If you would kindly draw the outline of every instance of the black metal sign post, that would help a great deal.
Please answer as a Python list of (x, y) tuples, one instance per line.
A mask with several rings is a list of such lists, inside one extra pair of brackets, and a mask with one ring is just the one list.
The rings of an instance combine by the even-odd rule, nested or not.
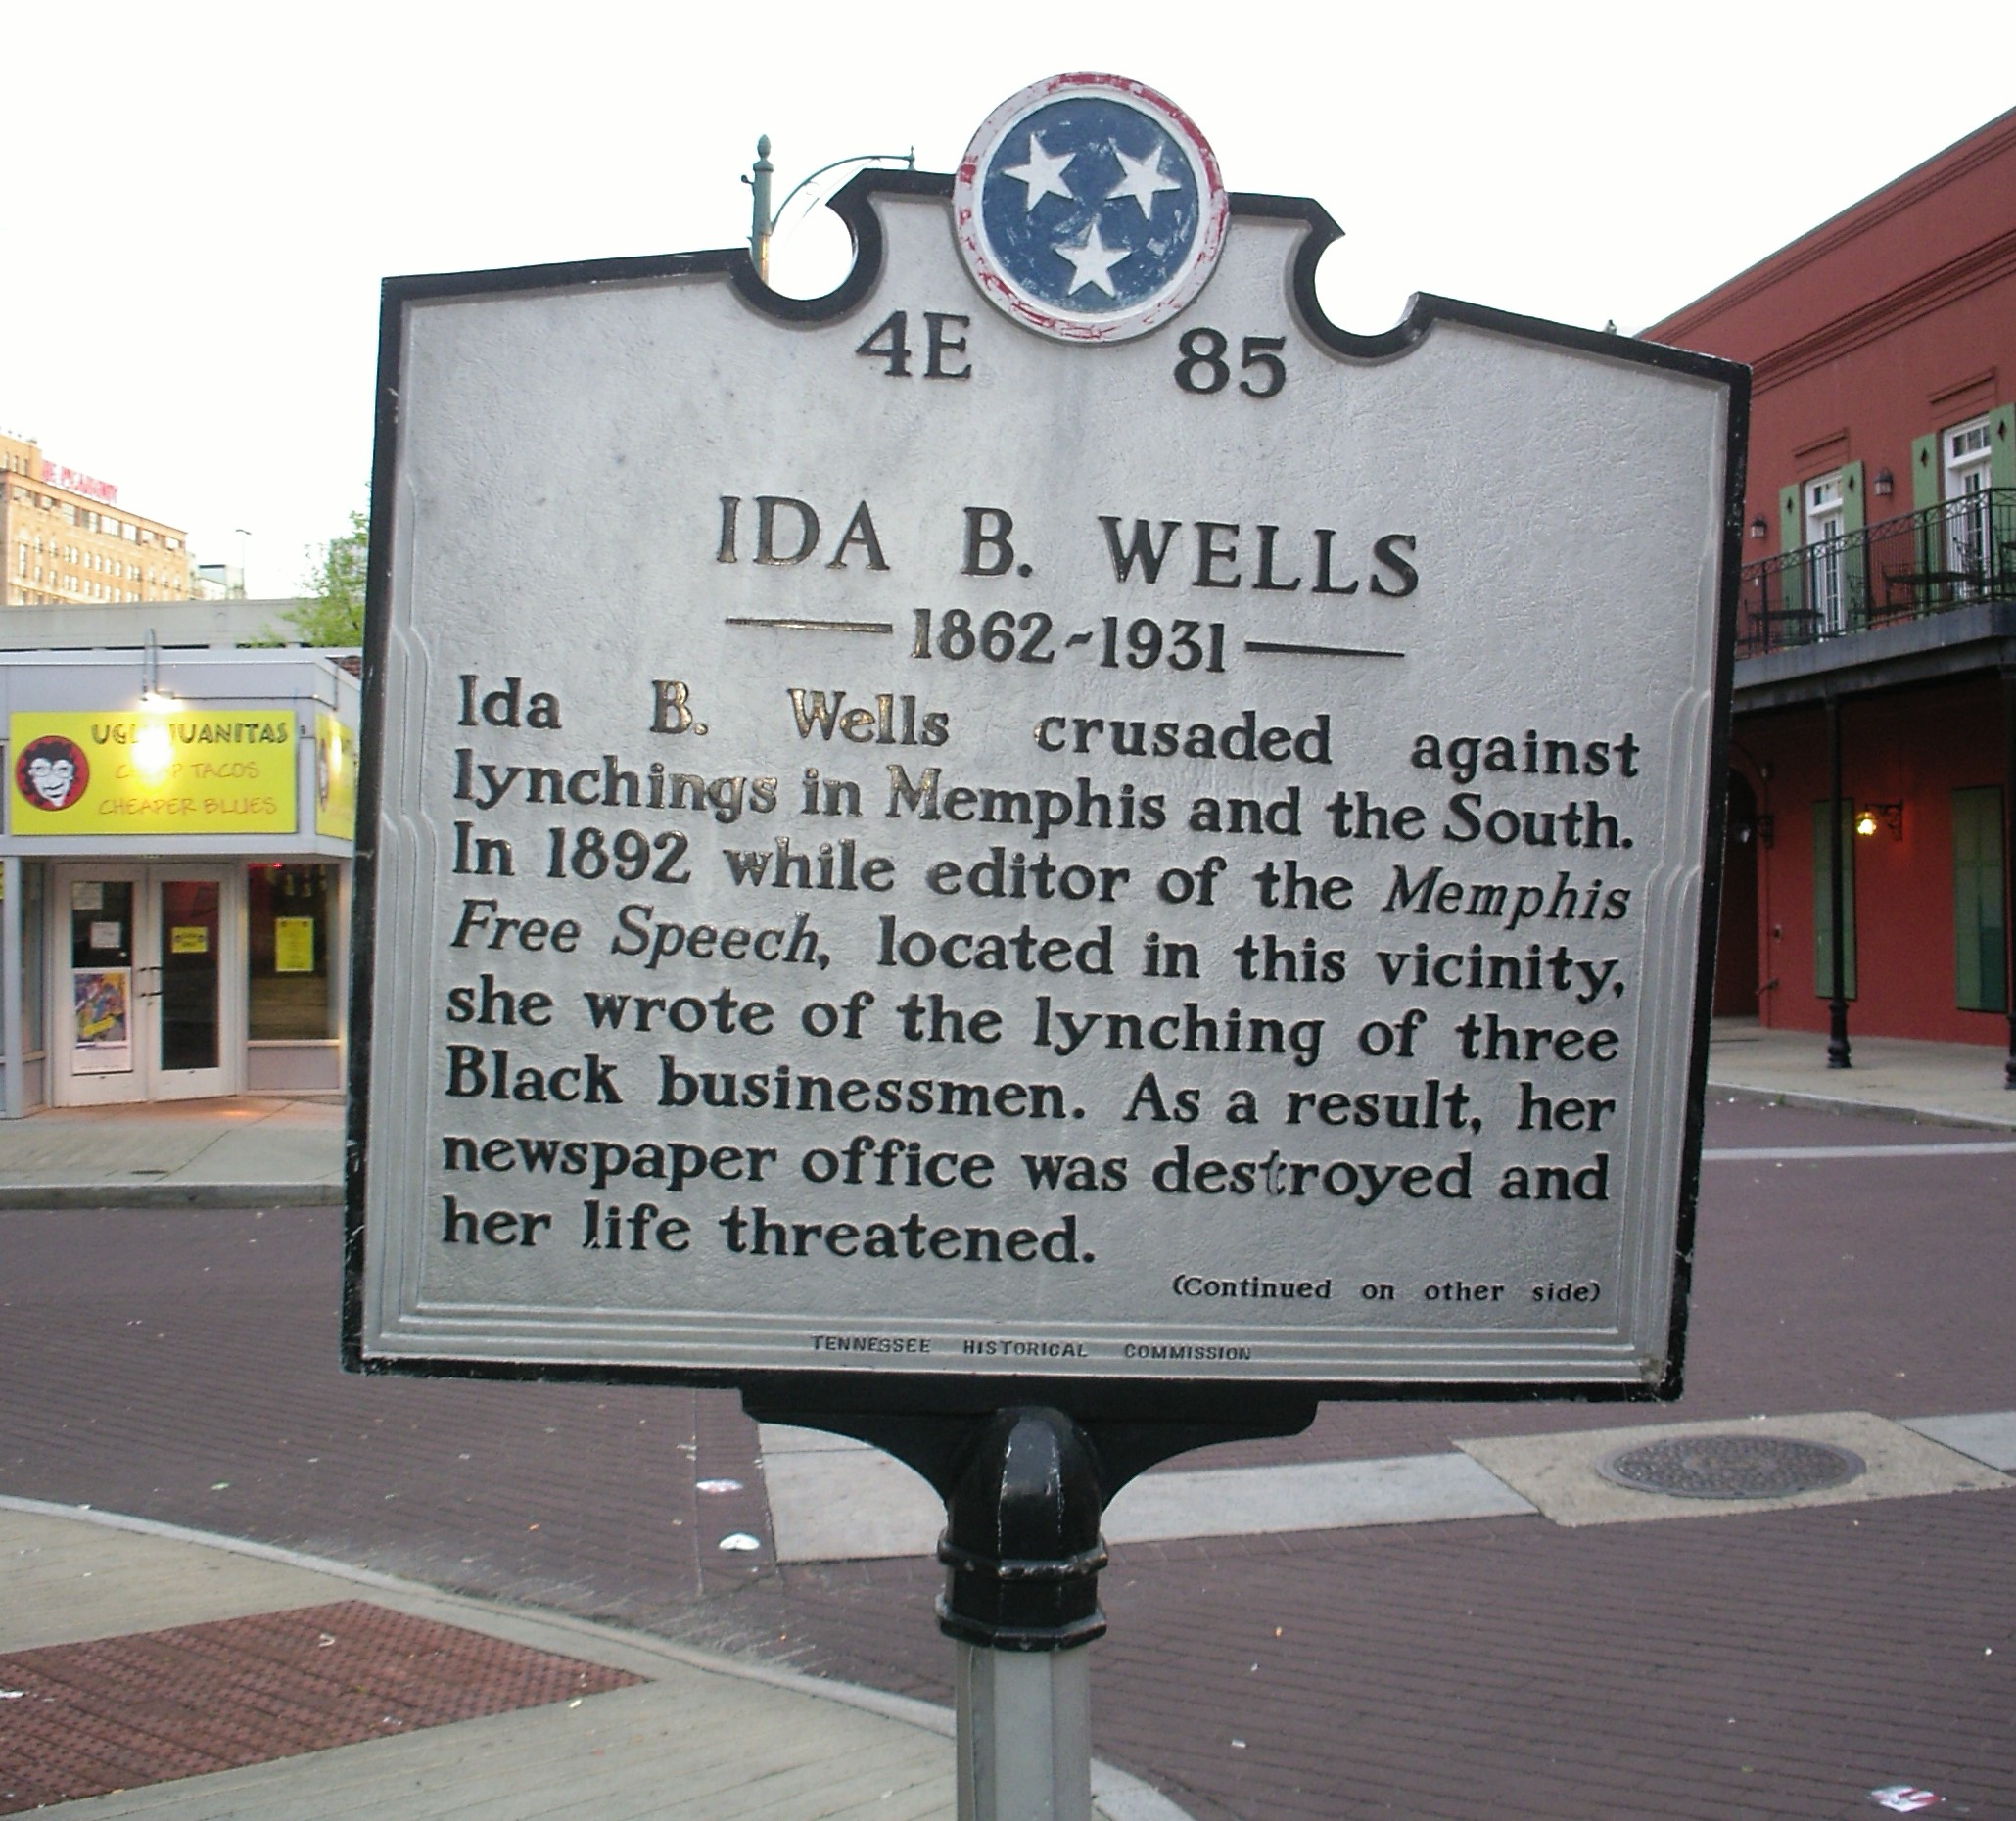
[(1200, 1400), (1189, 1422), (1154, 1416), (1080, 1422), (1053, 1405), (1008, 1403), (994, 1409), (878, 1415), (858, 1409), (772, 1403), (763, 1391), (744, 1391), (743, 1406), (756, 1421), (823, 1428), (871, 1442), (917, 1471), (944, 1498), (948, 1519), (938, 1552), (948, 1578), (937, 1608), (940, 1628), (954, 1641), (960, 1821), (1086, 1821), (1091, 1812), (1090, 1665), (1083, 1649), (1105, 1633), (1096, 1579), (1108, 1559), (1100, 1527), (1104, 1508), (1127, 1481), (1149, 1467), (1196, 1447), (1299, 1433), (1314, 1419), (1316, 1399), (1297, 1395)]
[(1097, 1453), (1082, 1427), (1055, 1408), (1036, 1406), (1002, 1410), (980, 1430), (947, 1504), (948, 1524), (938, 1552), (948, 1570), (948, 1585), (938, 1605), (940, 1627), (955, 1641), (959, 1813), (980, 1821), (1054, 1815), (1064, 1821), (1090, 1818), (1091, 1711), (1089, 1662), (1081, 1648), (1104, 1633), (1104, 1619), (1097, 1601), (1097, 1575), (1107, 1560), (1099, 1525), (1103, 1503)]
[(1102, 1511), (1136, 1472), (1204, 1443), (1296, 1433), (1325, 1397), (1664, 1398), (1678, 1395), (1707, 1051), (1748, 374), (1713, 359), (1427, 296), (1378, 336), (1329, 323), (1314, 275), (1337, 229), (1314, 202), (1230, 193), (1195, 122), (1139, 82), (1083, 74), (1033, 85), (995, 110), (954, 173), (867, 172), (836, 198), (857, 260), (836, 292), (808, 302), (771, 292), (744, 250), (390, 280), (385, 285), (355, 875), (344, 1360), (355, 1372), (736, 1386), (752, 1416), (857, 1435), (915, 1467), (947, 1501), (941, 1623), (959, 1651), (961, 1815), (1004, 1821), (1085, 1814)]

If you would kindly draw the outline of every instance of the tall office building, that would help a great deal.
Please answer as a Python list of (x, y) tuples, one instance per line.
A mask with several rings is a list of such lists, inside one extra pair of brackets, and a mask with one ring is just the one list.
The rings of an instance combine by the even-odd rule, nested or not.
[(190, 598), (191, 571), (185, 532), (119, 506), (116, 487), (45, 459), (35, 443), (0, 431), (0, 605), (66, 606)]

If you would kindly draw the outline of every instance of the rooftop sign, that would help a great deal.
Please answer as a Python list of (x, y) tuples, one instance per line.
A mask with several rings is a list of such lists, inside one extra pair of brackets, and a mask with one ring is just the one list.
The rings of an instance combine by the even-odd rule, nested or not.
[(1724, 362), (1427, 297), (1385, 334), (1354, 337), (1322, 316), (1312, 277), (1336, 229), (1312, 202), (1229, 195), (1188, 117), (1138, 84), (1088, 75), (1037, 85), (996, 111), (952, 178), (876, 172), (840, 196), (859, 257), (839, 291), (806, 303), (770, 293), (738, 252), (388, 282), (360, 803), (348, 1359), (368, 1370), (755, 1377), (817, 1372), (1113, 1383), (1211, 1379), (1376, 1391), (1676, 1390), (1710, 972), (1706, 957), (1746, 375)]
[(51, 485), (109, 505), (117, 503), (117, 490), (116, 486), (44, 459), (41, 464), (41, 479), (45, 485)]

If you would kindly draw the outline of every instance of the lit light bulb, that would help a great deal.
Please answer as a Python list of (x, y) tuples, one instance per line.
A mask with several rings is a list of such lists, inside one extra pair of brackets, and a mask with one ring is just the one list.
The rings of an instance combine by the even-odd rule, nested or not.
[(157, 784), (166, 777), (173, 764), (172, 742), (166, 725), (157, 723), (143, 725), (135, 737), (132, 748), (132, 761), (137, 773), (150, 784)]

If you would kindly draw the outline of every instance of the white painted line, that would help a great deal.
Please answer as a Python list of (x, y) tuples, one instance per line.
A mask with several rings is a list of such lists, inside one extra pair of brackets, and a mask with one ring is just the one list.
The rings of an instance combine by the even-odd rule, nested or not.
[(765, 1424), (760, 1439), (776, 1559), (779, 1563), (882, 1559), (932, 1555), (945, 1522), (944, 1506), (927, 1481), (893, 1457), (862, 1444), (797, 1451), (773, 1448), (773, 1425)]
[(1480, 1465), (1463, 1454), (1453, 1454), (1150, 1474), (1130, 1482), (1113, 1500), (1102, 1528), (1110, 1543), (1216, 1536), (1255, 1535), (1532, 1514), (1534, 1507)]
[[(1475, 1461), (1455, 1454), (1150, 1474), (1130, 1482), (1110, 1505), (1101, 1527), (1109, 1543), (1262, 1534), (1531, 1514), (1533, 1507)], [(944, 1524), (943, 1506), (925, 1481), (888, 1456), (867, 1449), (772, 1453), (765, 1430), (766, 1472), (777, 1558), (780, 1563), (876, 1559), (932, 1554)]]
[[(1806, 1506), (2009, 1488), (2010, 1479), (1892, 1421), (1864, 1412), (1836, 1412), (1661, 1424), (1536, 1436), (1459, 1440), (1457, 1445), (1530, 1499), (1544, 1517), (1564, 1526), (1738, 1515)], [(1723, 1500), (1650, 1493), (1619, 1485), (1601, 1476), (1598, 1464), (1614, 1451), (1650, 1442), (1719, 1434), (1792, 1437), (1845, 1448), (1861, 1458), (1866, 1471), (1843, 1484), (1779, 1498)]]
[(759, 1427), (759, 1452), (763, 1457), (789, 1454), (849, 1452), (876, 1452), (870, 1444), (852, 1437), (818, 1429), (775, 1424), (761, 1424)]
[[(1110, 1544), (1266, 1534), (1542, 1513), (1566, 1522), (1762, 1509), (1813, 1500), (1753, 1502), (1664, 1500), (1596, 1482), (1590, 1461), (1626, 1440), (1753, 1428), (1828, 1440), (1846, 1424), (1844, 1444), (1864, 1452), (1875, 1471), (1844, 1492), (1816, 1495), (1827, 1500), (1967, 1489), (1999, 1483), (1991, 1476), (1954, 1469), (1954, 1463), (1878, 1445), (1899, 1426), (1994, 1470), (2016, 1471), (2016, 1412), (1930, 1418), (1894, 1424), (1864, 1414), (1690, 1424), (1458, 1443), (1465, 1453), (1149, 1474), (1129, 1482), (1109, 1507), (1101, 1528)], [(765, 1424), (762, 1436), (776, 1554), (780, 1563), (882, 1559), (932, 1555), (944, 1523), (943, 1507), (927, 1483), (898, 1462), (863, 1444)], [(1557, 1475), (1572, 1480), (1575, 1496), (1564, 1517)], [(1603, 1516), (1585, 1518), (1576, 1500), (1595, 1500)], [(791, 1446), (801, 1436), (831, 1445)]]
[(0, 1511), (68, 1519), (179, 1543), (191, 1544), (341, 1579), (390, 1593), (457, 1598), (414, 1581), (401, 1579), (331, 1559), (285, 1548), (84, 1506), (70, 1505), (0, 1494)]
[(1902, 1420), (1903, 1426), (1945, 1446), (2001, 1471), (2016, 1471), (2016, 1411)]
[(1964, 1142), (1916, 1144), (1889, 1144), (1735, 1148), (1704, 1148), (1702, 1161), (1797, 1161), (2006, 1154), (2016, 1153), (2016, 1142)]

